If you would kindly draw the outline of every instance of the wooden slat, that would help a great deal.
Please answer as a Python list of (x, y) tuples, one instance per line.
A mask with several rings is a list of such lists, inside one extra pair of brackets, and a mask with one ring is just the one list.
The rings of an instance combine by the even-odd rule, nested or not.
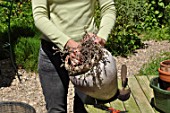
[(110, 103), (112, 108), (117, 109), (123, 111), (125, 110), (124, 106), (122, 102), (123, 101), (121, 101), (117, 99), (118, 100), (113, 101)]
[[(144, 76), (136, 76), (136, 77), (138, 81), (138, 82), (142, 88), (143, 91), (149, 102), (151, 103), (151, 99), (154, 97), (153, 90), (150, 86), (150, 77)], [(156, 113), (160, 113), (154, 108), (153, 108), (155, 112)]]
[(92, 105), (85, 105), (85, 107), (88, 113), (106, 113), (106, 111), (96, 108)]
[(153, 91), (151, 87), (150, 89), (150, 82), (147, 77), (148, 76), (136, 76), (137, 79), (139, 84), (140, 84), (141, 87), (148, 100), (149, 102), (153, 96)]
[[(117, 99), (117, 100), (111, 102), (111, 107), (116, 108), (114, 109), (118, 109), (124, 111), (125, 109), (122, 101), (121, 101)], [(122, 79), (118, 78), (118, 89), (121, 89), (122, 87), (121, 83), (122, 85), (121, 81), (121, 80)]]
[(124, 103), (125, 108), (128, 112), (129, 113), (140, 113), (140, 111), (139, 107), (136, 102), (134, 98), (134, 94), (133, 96), (132, 92), (130, 98), (126, 101)]
[[(116, 106), (113, 107), (120, 109), (119, 110), (129, 111), (127, 112), (129, 113), (139, 113), (140, 112), (138, 107), (134, 99), (132, 93), (130, 97), (128, 100), (127, 100), (123, 102), (119, 100), (120, 101), (119, 104), (112, 102), (113, 103), (118, 105)], [(120, 90), (122, 88), (121, 81), (120, 77), (118, 80), (118, 85)]]
[(139, 106), (141, 113), (155, 113), (155, 112), (152, 108), (146, 97), (141, 88), (139, 84), (138, 83), (137, 79), (134, 77), (130, 77), (129, 80), (129, 87), (130, 87), (136, 101), (138, 106)]

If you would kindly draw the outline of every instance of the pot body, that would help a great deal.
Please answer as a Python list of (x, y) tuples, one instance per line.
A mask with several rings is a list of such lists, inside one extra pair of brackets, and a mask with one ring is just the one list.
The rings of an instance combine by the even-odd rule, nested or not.
[(162, 68), (158, 68), (159, 75), (159, 79), (160, 87), (165, 90), (170, 90), (170, 73), (162, 70), (160, 69)]
[(158, 70), (160, 79), (166, 82), (170, 82), (170, 73), (168, 72), (162, 71), (159, 67)]
[(70, 76), (71, 83), (72, 82), (75, 86), (75, 87), (87, 95), (88, 95), (94, 98), (102, 100), (107, 100), (111, 98), (116, 95), (118, 89), (117, 76), (116, 62), (110, 52), (105, 49), (102, 50), (106, 52), (105, 53), (103, 57), (106, 58), (106, 61), (103, 62), (102, 60), (99, 61), (97, 65), (96, 65), (88, 71), (85, 73), (78, 75), (74, 76)]
[(150, 87), (153, 89), (154, 93), (154, 106), (158, 109), (166, 113), (169, 113), (170, 109), (169, 104), (170, 106), (170, 91), (168, 91), (164, 90), (159, 87), (160, 86), (159, 81), (159, 77), (154, 77), (156, 78), (152, 78), (150, 83)]

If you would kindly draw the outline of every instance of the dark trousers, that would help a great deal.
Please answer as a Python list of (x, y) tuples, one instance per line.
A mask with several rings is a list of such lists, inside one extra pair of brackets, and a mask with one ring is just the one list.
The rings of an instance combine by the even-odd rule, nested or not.
[[(56, 51), (52, 50), (53, 45), (54, 46), (56, 47), (55, 45), (49, 42), (42, 40), (39, 54), (39, 58), (38, 69), (40, 80), (43, 91), (44, 97), (45, 95), (46, 106), (48, 113), (67, 113), (67, 95), (68, 91), (69, 79), (68, 73), (63, 66), (62, 68), (61, 66), (62, 62), (60, 53), (58, 53), (54, 55), (52, 54)], [(80, 98), (79, 97), (75, 91), (74, 106), (74, 113), (87, 113), (84, 107), (84, 105)]]

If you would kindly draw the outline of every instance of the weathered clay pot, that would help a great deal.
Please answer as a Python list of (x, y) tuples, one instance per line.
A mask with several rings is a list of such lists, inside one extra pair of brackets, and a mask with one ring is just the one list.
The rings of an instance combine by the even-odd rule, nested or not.
[[(107, 100), (111, 98), (116, 95), (118, 88), (117, 78), (117, 74), (116, 63), (113, 57), (110, 52), (105, 49), (102, 50), (106, 52), (105, 53), (103, 57), (107, 58), (107, 62), (104, 62), (100, 60), (98, 64), (88, 71), (86, 73), (77, 75), (75, 76), (70, 76), (70, 79), (77, 89), (78, 89), (87, 95), (88, 95), (94, 98), (102, 100)], [(99, 68), (100, 68), (100, 70), (96, 70)], [(101, 72), (98, 72), (99, 71)]]
[(165, 60), (161, 62), (160, 63), (160, 68), (162, 71), (169, 72), (170, 74), (170, 60)]
[(159, 67), (158, 70), (160, 79), (166, 82), (170, 82), (170, 72), (162, 71)]

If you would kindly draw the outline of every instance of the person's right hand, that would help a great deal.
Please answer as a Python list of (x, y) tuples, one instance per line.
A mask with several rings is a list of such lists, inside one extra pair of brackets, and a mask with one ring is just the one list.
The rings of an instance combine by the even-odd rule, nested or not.
[(71, 63), (72, 67), (73, 66), (77, 65), (81, 63), (80, 60), (81, 60), (80, 57), (81, 53), (80, 52), (80, 44), (77, 42), (71, 39), (69, 40), (68, 41), (65, 46), (65, 48), (67, 48), (70, 54), (68, 55), (70, 56), (66, 56), (70, 58), (66, 58), (66, 59), (70, 59)]
[(68, 41), (65, 46), (65, 48), (70, 49), (70, 50), (78, 48), (80, 45), (79, 43), (71, 39), (69, 40)]

